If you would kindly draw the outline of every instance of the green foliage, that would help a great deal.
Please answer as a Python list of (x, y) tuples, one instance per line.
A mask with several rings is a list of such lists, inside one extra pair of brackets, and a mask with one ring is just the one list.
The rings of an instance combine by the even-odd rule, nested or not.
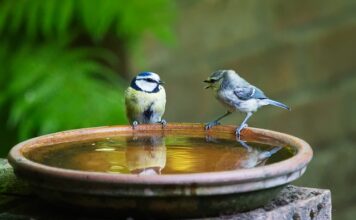
[(6, 33), (14, 35), (22, 33), (24, 29), (27, 37), (33, 38), (37, 36), (52, 37), (56, 36), (61, 37), (70, 33), (83, 33), (90, 37), (95, 41), (100, 41), (108, 33), (113, 32), (117, 37), (124, 38), (129, 43), (135, 43), (148, 30), (152, 32), (162, 40), (171, 41), (173, 37), (167, 23), (172, 20), (174, 9), (171, 1), (167, 0), (152, 0), (148, 1), (136, 0), (47, 0), (5, 0), (0, 3), (0, 33)]
[(24, 138), (29, 137), (34, 130), (41, 134), (65, 129), (112, 124), (125, 122), (123, 99), (123, 89), (112, 83), (98, 79), (103, 74), (112, 74), (108, 69), (94, 61), (86, 59), (90, 54), (90, 50), (81, 50), (79, 49), (67, 51), (63, 48), (48, 43), (45, 47), (38, 48), (33, 52), (32, 48), (21, 48), (12, 60), (11, 67), (11, 75), (6, 90), (8, 97), (11, 101), (11, 110), (9, 120), (10, 125), (19, 127), (20, 138)]
[(151, 32), (161, 40), (168, 42), (173, 39), (169, 25), (173, 18), (174, 6), (170, 0), (152, 0), (148, 1), (134, 0), (44, 0), (1, 0), (0, 5), (0, 54), (0, 107), (2, 119), (6, 118), (7, 129), (17, 131), (19, 140), (42, 134), (68, 129), (85, 127), (127, 123), (124, 112), (123, 93), (127, 84), (112, 68), (119, 58), (114, 54), (122, 54), (105, 46), (105, 40), (108, 36), (123, 44), (122, 49), (135, 49), (146, 32)]

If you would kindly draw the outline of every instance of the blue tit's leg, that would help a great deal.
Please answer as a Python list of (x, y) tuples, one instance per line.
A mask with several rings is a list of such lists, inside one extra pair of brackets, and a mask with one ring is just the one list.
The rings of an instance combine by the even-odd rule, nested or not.
[(138, 124), (138, 120), (137, 122), (136, 120), (132, 122), (132, 128), (135, 129), (139, 123)]
[(162, 125), (162, 129), (163, 128), (167, 125), (167, 121), (164, 119), (160, 119), (162, 120), (158, 122)]
[(240, 132), (249, 125), (246, 124), (246, 123), (249, 118), (251, 117), (253, 113), (252, 112), (248, 112), (245, 118), (241, 124), (236, 130), (235, 133), (240, 141)]
[(220, 142), (217, 140), (217, 139), (210, 135), (206, 135), (205, 137), (205, 141), (208, 143), (215, 143), (216, 144)]
[(225, 114), (219, 117), (213, 121), (209, 122), (205, 124), (205, 130), (208, 130), (214, 126), (219, 125), (220, 123), (219, 121), (225, 117), (231, 114), (231, 112), (227, 111)]

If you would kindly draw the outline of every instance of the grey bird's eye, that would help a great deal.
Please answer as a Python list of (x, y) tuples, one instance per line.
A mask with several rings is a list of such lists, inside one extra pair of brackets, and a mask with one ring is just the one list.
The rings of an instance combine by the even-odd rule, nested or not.
[(217, 78), (210, 78), (209, 82), (210, 80), (210, 83), (214, 83), (219, 81), (219, 79)]
[(205, 83), (214, 83), (218, 80), (214, 79), (211, 79), (211, 78), (207, 80), (204, 80)]

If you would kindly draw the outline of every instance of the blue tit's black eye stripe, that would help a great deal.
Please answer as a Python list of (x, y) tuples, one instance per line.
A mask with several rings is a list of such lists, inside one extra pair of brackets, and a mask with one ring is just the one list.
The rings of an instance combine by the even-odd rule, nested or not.
[(150, 78), (145, 78), (141, 80), (148, 81), (146, 82), (159, 83), (157, 81)]

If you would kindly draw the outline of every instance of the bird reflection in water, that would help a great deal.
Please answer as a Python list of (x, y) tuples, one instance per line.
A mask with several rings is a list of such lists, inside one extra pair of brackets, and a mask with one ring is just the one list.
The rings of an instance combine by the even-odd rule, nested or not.
[[(216, 167), (225, 167), (226, 170), (232, 170), (252, 168), (265, 165), (268, 159), (277, 152), (283, 148), (280, 146), (276, 146), (271, 149), (262, 149), (251, 146), (244, 141), (237, 139), (236, 140), (243, 149), (243, 153), (242, 153), (236, 158), (236, 154), (232, 154), (226, 153), (217, 160)], [(223, 145), (219, 140), (209, 135), (205, 137), (206, 142), (211, 143)]]
[(273, 147), (272, 149), (268, 150), (259, 150), (258, 148), (254, 148), (249, 145), (245, 142), (241, 140), (238, 140), (238, 141), (247, 151), (247, 158), (244, 159), (246, 160), (242, 160), (240, 164), (241, 168), (251, 168), (259, 166), (263, 166), (271, 156), (279, 151), (279, 150), (283, 148), (280, 146)]
[(166, 148), (165, 141), (163, 135), (154, 135), (152, 136), (134, 136), (127, 140), (127, 146), (125, 154), (126, 158), (126, 165), (130, 172), (130, 173), (144, 176), (153, 175), (160, 175), (162, 170), (166, 165)]
[(251, 168), (280, 161), (288, 158), (295, 154), (288, 146), (276, 147), (283, 143), (276, 143), (263, 139), (254, 139), (250, 142), (236, 141), (233, 139), (208, 137), (191, 137), (175, 135), (169, 135), (165, 136), (160, 132), (151, 133), (147, 132), (140, 133), (135, 131), (136, 134), (126, 136), (110, 137), (96, 141), (63, 144), (49, 148), (43, 148), (42, 152), (36, 151), (36, 154), (27, 156), (35, 161), (48, 165), (67, 169), (120, 174), (130, 174), (142, 176), (153, 175), (181, 174), (225, 171)]
[[(166, 137), (162, 134), (153, 133), (149, 134), (141, 133), (128, 136), (123, 140), (115, 139), (111, 139), (96, 145), (95, 156), (90, 157), (86, 153), (85, 159), (79, 160), (86, 166), (83, 168), (88, 168), (88, 163), (95, 165), (95, 168), (100, 171), (107, 171), (111, 173), (128, 173), (141, 176), (173, 174), (194, 173), (224, 171), (251, 168), (265, 165), (273, 155), (277, 153), (283, 147), (274, 147), (273, 145), (253, 144), (239, 140), (235, 141), (227, 139), (215, 138), (211, 135), (204, 138), (196, 137)], [(86, 159), (91, 157), (91, 161)]]

